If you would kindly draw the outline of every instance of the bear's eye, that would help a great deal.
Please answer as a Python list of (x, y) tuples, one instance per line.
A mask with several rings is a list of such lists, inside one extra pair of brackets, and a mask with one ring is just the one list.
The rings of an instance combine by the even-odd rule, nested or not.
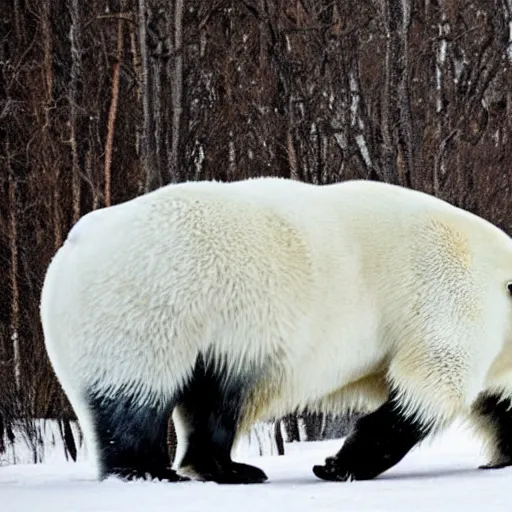
[(512, 282), (508, 282), (510, 283), (507, 283), (507, 287), (510, 294), (512, 295)]

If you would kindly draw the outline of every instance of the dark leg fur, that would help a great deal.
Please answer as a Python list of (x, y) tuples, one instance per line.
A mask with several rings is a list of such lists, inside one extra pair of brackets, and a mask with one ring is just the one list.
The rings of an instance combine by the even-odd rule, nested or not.
[(150, 405), (140, 405), (132, 396), (120, 394), (114, 398), (105, 397), (91, 391), (89, 398), (89, 403), (93, 413), (97, 436), (98, 447), (100, 451), (101, 477), (105, 478), (111, 475), (117, 476), (130, 480), (136, 478), (148, 478), (172, 481), (183, 480), (172, 470), (166, 441), (167, 433), (167, 423), (169, 415), (170, 407)]
[(399, 462), (414, 446), (428, 435), (430, 430), (424, 427), (416, 419), (403, 415), (396, 399), (396, 393), (391, 393), (390, 397), (387, 402), (374, 412), (358, 420), (353, 431), (347, 438), (341, 450), (333, 457), (327, 458), (324, 466), (314, 466), (313, 471), (316, 476), (322, 479), (332, 481), (365, 480), (373, 479)]
[(480, 467), (483, 469), (498, 469), (512, 465), (512, 403), (510, 398), (504, 399), (498, 395), (487, 394), (483, 394), (476, 403), (474, 409), (477, 414), (482, 416), (488, 424), (496, 439), (496, 445), (497, 459), (488, 464)]
[(227, 379), (223, 377), (226, 373), (222, 368), (215, 368), (213, 364), (205, 364), (203, 358), (199, 357), (193, 377), (184, 391), (180, 404), (180, 408), (189, 429), (188, 447), (180, 466), (189, 469), (201, 479), (221, 483), (261, 483), (268, 479), (265, 473), (256, 467), (244, 464), (233, 462), (231, 458), (231, 451), (235, 437), (244, 395), (244, 380), (233, 378)]

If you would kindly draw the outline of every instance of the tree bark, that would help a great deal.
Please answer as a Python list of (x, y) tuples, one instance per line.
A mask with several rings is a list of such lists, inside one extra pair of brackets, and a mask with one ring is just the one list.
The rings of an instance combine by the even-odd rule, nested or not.
[(153, 156), (156, 152), (156, 145), (154, 139), (154, 124), (151, 93), (152, 95), (152, 79), (149, 62), (148, 47), (147, 26), (148, 10), (146, 4), (146, 0), (138, 0), (138, 23), (141, 73), (142, 81), (141, 93), (142, 99), (142, 112), (143, 116), (142, 129), (140, 144), (140, 153), (141, 165), (145, 178), (145, 192), (148, 192), (161, 186), (161, 177), (155, 164)]
[(104, 168), (105, 188), (104, 192), (105, 206), (111, 206), (111, 182), (112, 178), (111, 173), (113, 144), (115, 135), (115, 127), (119, 97), (120, 68), (123, 56), (123, 21), (120, 17), (117, 21), (117, 38), (116, 59), (113, 65), (111, 96), (111, 101), (108, 116), (107, 136), (105, 150), (105, 164)]
[(81, 97), (79, 90), (82, 79), (82, 61), (81, 54), (83, 50), (80, 41), (82, 27), (81, 14), (79, 0), (69, 0), (68, 7), (71, 19), (70, 35), (71, 55), (71, 67), (69, 91), (70, 117), (69, 125), (70, 127), (70, 140), (72, 167), (71, 165), (72, 179), (72, 220), (73, 224), (77, 222), (80, 216), (81, 184), (81, 172), (78, 154), (78, 144), (77, 140), (78, 134), (77, 120), (78, 116), (78, 108)]
[(180, 144), (181, 121), (183, 109), (183, 28), (183, 15), (184, 5), (183, 0), (175, 0), (174, 23), (174, 43), (173, 47), (174, 61), (174, 67), (172, 81), (172, 120), (171, 143), (171, 152), (168, 158), (169, 174), (169, 182), (175, 182), (181, 181), (182, 177), (179, 152)]
[[(10, 234), (10, 255), (11, 285), (11, 313), (10, 334), (12, 343), (13, 363), (13, 375), (16, 395), (20, 393), (22, 379), (21, 368), (20, 335), (19, 337), (20, 319), (20, 294), (18, 277), (19, 277), (18, 267), (19, 259), (18, 220), (17, 215), (18, 207), (17, 188), (16, 179), (10, 172), (9, 177), (9, 196), (10, 214), (9, 218)], [(9, 155), (9, 147), (7, 147), (7, 155)]]

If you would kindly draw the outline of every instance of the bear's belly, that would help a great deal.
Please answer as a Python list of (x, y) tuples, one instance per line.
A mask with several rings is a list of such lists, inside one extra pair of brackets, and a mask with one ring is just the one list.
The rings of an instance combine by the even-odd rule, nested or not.
[(357, 348), (343, 347), (325, 352), (318, 350), (298, 360), (287, 369), (280, 366), (267, 373), (250, 392), (247, 398), (243, 424), (246, 429), (256, 421), (276, 419), (294, 411), (307, 409), (314, 411), (325, 410), (334, 413), (342, 412), (352, 406), (364, 406), (366, 399), (371, 406), (381, 400), (387, 393), (384, 375), (385, 369), (385, 350), (374, 337), (360, 340)]

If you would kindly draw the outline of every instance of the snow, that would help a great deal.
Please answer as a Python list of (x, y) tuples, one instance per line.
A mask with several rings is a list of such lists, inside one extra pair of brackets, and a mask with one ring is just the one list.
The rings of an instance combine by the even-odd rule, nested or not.
[(512, 468), (492, 471), (478, 470), (478, 465), (486, 462), (481, 452), (481, 445), (465, 430), (455, 427), (440, 437), (415, 449), (396, 466), (373, 481), (364, 482), (334, 483), (317, 480), (311, 471), (311, 467), (339, 449), (341, 440), (288, 444), (285, 457), (271, 456), (239, 456), (238, 460), (255, 464), (265, 470), (269, 478), (266, 484), (246, 486), (223, 486), (212, 483), (189, 482), (179, 483), (145, 482), (140, 481), (128, 483), (112, 478), (100, 483), (93, 479), (91, 466), (86, 462), (72, 463), (59, 461), (33, 465), (25, 464), (0, 467), (0, 504), (2, 512), (33, 511), (44, 512), (49, 511), (94, 512), (169, 511), (247, 512), (286, 511), (373, 511), (386, 512), (481, 510), (504, 511), (510, 509), (510, 491), (508, 485), (512, 484)]

